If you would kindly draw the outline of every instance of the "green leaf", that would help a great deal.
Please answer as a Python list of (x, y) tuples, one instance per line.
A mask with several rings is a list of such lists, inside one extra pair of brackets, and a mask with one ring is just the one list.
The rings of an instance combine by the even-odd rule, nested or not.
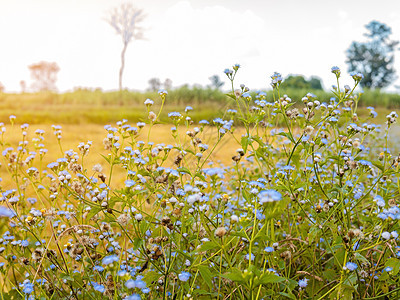
[(189, 169), (184, 167), (181, 167), (177, 169), (178, 172), (187, 174), (191, 175), (191, 173)]
[(134, 242), (133, 249), (136, 250), (142, 245), (143, 241), (143, 239), (135, 237), (134, 240)]
[(236, 268), (231, 268), (230, 270), (231, 272), (223, 274), (221, 276), (230, 280), (234, 282), (240, 283), (244, 284), (246, 282), (242, 273), (243, 272)]
[(294, 295), (290, 292), (291, 293), (280, 292), (279, 294), (290, 299), (294, 299), (295, 300), (297, 299), (295, 295)]
[(384, 171), (384, 167), (382, 163), (378, 161), (373, 161), (371, 162), (375, 167), (379, 168), (383, 173)]
[(209, 268), (205, 266), (201, 265), (199, 265), (198, 268), (201, 276), (205, 282), (209, 287), (211, 290), (212, 288), (212, 280), (213, 276)]
[(281, 132), (277, 134), (285, 137), (289, 139), (292, 143), (296, 143), (292, 135), (288, 133), (284, 132)]
[(213, 249), (218, 249), (220, 248), (219, 245), (214, 242), (205, 242), (205, 243), (200, 246), (200, 247), (195, 250), (195, 252), (202, 252)]
[(323, 272), (323, 274), (324, 278), (330, 281), (333, 281), (337, 276), (337, 272), (335, 270), (331, 269), (328, 269)]
[(225, 94), (225, 95), (231, 98), (236, 101), (236, 96), (232, 94), (229, 93)]
[(390, 267), (394, 270), (391, 271), (391, 274), (396, 275), (399, 273), (400, 269), (400, 260), (396, 258), (389, 258), (386, 263), (385, 266), (386, 267)]
[(368, 264), (370, 264), (370, 261), (362, 255), (360, 253), (356, 252), (355, 255), (355, 259), (360, 260), (358, 261), (364, 262)]
[(154, 271), (148, 271), (144, 276), (143, 280), (149, 285), (153, 282), (158, 280), (161, 277), (160, 274)]
[(260, 284), (278, 283), (279, 282), (285, 281), (285, 278), (280, 276), (278, 276), (274, 274), (268, 273), (264, 273), (258, 280)]
[(67, 274), (61, 274), (61, 279), (72, 282), (74, 282), (74, 278)]
[(249, 137), (245, 136), (244, 135), (241, 139), (241, 144), (242, 148), (244, 151), (244, 153), (246, 153), (248, 146), (250, 142)]
[(86, 217), (86, 220), (90, 220), (97, 214), (101, 211), (102, 211), (102, 208), (99, 206), (95, 206), (97, 207), (92, 207), (90, 211), (88, 213)]

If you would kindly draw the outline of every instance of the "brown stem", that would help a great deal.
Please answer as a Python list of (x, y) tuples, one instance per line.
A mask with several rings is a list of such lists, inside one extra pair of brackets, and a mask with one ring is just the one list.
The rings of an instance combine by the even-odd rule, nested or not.
[(125, 62), (125, 54), (128, 44), (129, 43), (124, 43), (124, 45), (123, 49), (121, 53), (121, 65), (119, 73), (119, 90), (122, 91), (122, 78)]

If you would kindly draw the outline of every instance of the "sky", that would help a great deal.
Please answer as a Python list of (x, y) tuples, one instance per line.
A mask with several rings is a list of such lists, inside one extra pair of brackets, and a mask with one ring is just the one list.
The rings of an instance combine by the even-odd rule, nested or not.
[[(144, 90), (149, 87), (148, 79), (156, 77), (163, 81), (167, 78), (171, 78), (174, 88), (186, 84), (207, 86), (210, 82), (209, 77), (216, 74), (226, 81), (223, 70), (237, 63), (241, 65), (236, 82), (238, 87), (242, 82), (252, 89), (269, 89), (270, 77), (276, 70), (285, 77), (291, 74), (301, 74), (307, 77), (316, 76), (321, 78), (326, 89), (336, 82), (330, 72), (331, 66), (338, 66), (347, 74), (345, 51), (353, 41), (364, 41), (365, 24), (373, 20), (385, 23), (392, 28), (392, 39), (400, 40), (400, 0), (365, 1), (285, 0), (134, 0), (133, 5), (145, 12), (146, 18), (143, 23), (145, 40), (133, 40), (127, 48), (123, 86), (131, 90)], [(78, 87), (117, 90), (122, 40), (105, 20), (112, 9), (124, 2), (113, 0), (0, 0), (0, 81), (8, 92), (20, 92), (20, 80), (25, 81), (29, 87), (32, 83), (28, 66), (39, 61), (56, 62), (60, 68), (56, 85), (60, 92), (70, 91)], [(400, 50), (395, 61), (395, 67), (400, 77)], [(345, 76), (343, 84), (351, 84), (352, 80)], [(394, 85), (400, 85), (399, 79)], [(396, 90), (393, 85), (389, 90)]]

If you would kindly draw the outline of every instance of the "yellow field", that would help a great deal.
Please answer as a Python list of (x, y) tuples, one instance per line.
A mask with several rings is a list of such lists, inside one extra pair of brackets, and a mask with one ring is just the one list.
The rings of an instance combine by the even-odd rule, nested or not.
[[(92, 146), (88, 155), (84, 161), (84, 167), (90, 171), (94, 165), (100, 163), (103, 167), (106, 175), (109, 170), (107, 164), (101, 155), (107, 155), (108, 152), (104, 149), (103, 140), (106, 136), (107, 132), (102, 125), (94, 124), (76, 125), (78, 124), (61, 124), (62, 128), (61, 148), (50, 124), (41, 125), (32, 125), (28, 127), (26, 139), (29, 143), (28, 145), (29, 151), (35, 151), (34, 145), (31, 139), (36, 137), (35, 130), (40, 129), (45, 131), (43, 144), (48, 151), (44, 159), (43, 166), (64, 156), (64, 152), (70, 149), (78, 153), (80, 152), (77, 147), (80, 142), (86, 143), (92, 140)], [(215, 162), (220, 162), (224, 164), (230, 164), (232, 161), (232, 157), (240, 146), (231, 134), (226, 134), (210, 158)], [(171, 125), (155, 125), (151, 130), (150, 141), (156, 144), (161, 143), (170, 144), (174, 146), (176, 143), (171, 134)], [(2, 140), (4, 144), (3, 149), (11, 146), (15, 150), (22, 139), (22, 131), (19, 125), (8, 125)], [(1, 160), (0, 176), (3, 180), (1, 186), (3, 190), (13, 188), (10, 176), (7, 172), (5, 166), (8, 163), (2, 155)], [(214, 144), (216, 133), (216, 129), (212, 127), (206, 127), (203, 132), (199, 136), (203, 142), (209, 145), (209, 152)], [(113, 173), (113, 184), (123, 183), (127, 172), (117, 168), (116, 172)], [(190, 140), (186, 134), (186, 129), (183, 125), (179, 130), (179, 139), (182, 145), (188, 144)], [(138, 136), (137, 141), (141, 140), (147, 142), (148, 136), (148, 124)], [(243, 130), (237, 130), (235, 135), (239, 140)]]

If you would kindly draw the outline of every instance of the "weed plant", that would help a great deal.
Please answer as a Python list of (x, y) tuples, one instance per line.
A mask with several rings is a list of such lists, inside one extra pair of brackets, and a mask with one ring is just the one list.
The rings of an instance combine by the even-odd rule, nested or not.
[[(21, 125), (21, 139), (17, 145), (8, 144), (6, 125), (1, 124), (2, 167), (14, 181), (13, 186), (1, 186), (1, 231), (0, 248), (1, 296), (5, 299), (238, 299), (400, 299), (398, 230), (400, 216), (399, 201), (399, 155), (391, 153), (388, 147), (390, 128), (399, 116), (394, 112), (387, 115), (385, 124), (374, 125), (375, 109), (369, 106), (365, 119), (358, 115), (359, 95), (353, 93), (363, 75), (353, 73), (354, 87), (340, 85), (340, 69), (333, 66), (332, 71), (337, 80), (329, 103), (321, 102), (311, 93), (302, 96), (301, 107), (280, 90), (281, 76), (278, 72), (271, 76), (272, 94), (250, 92), (246, 85), (236, 89), (234, 79), (241, 66), (236, 65), (225, 71), (233, 89), (226, 98), (230, 106), (223, 117), (194, 124), (191, 116), (193, 108), (168, 113), (174, 145), (151, 143), (151, 130), (158, 126), (163, 107), (168, 100), (167, 91), (160, 89), (158, 101), (148, 99), (143, 102), (149, 119), (131, 126), (126, 119), (105, 127), (104, 147), (109, 153), (98, 159), (98, 164), (89, 166), (84, 162), (92, 147), (92, 142), (77, 142), (78, 148), (66, 151), (56, 161), (46, 162), (47, 152), (42, 129), (30, 133), (28, 124)], [(232, 164), (225, 166), (212, 161), (212, 154), (218, 145), (228, 138), (236, 138), (238, 151), (225, 154), (232, 157)], [(112, 179), (117, 169), (124, 171), (124, 182), (114, 186)], [(62, 150), (62, 129), (55, 125), (53, 129), (56, 140)], [(205, 130), (209, 125), (217, 128), (211, 144)], [(246, 133), (239, 139), (233, 133), (239, 125)], [(15, 126), (15, 116), (10, 116), (10, 126)], [(143, 134), (143, 127), (149, 127), (148, 134)]]

